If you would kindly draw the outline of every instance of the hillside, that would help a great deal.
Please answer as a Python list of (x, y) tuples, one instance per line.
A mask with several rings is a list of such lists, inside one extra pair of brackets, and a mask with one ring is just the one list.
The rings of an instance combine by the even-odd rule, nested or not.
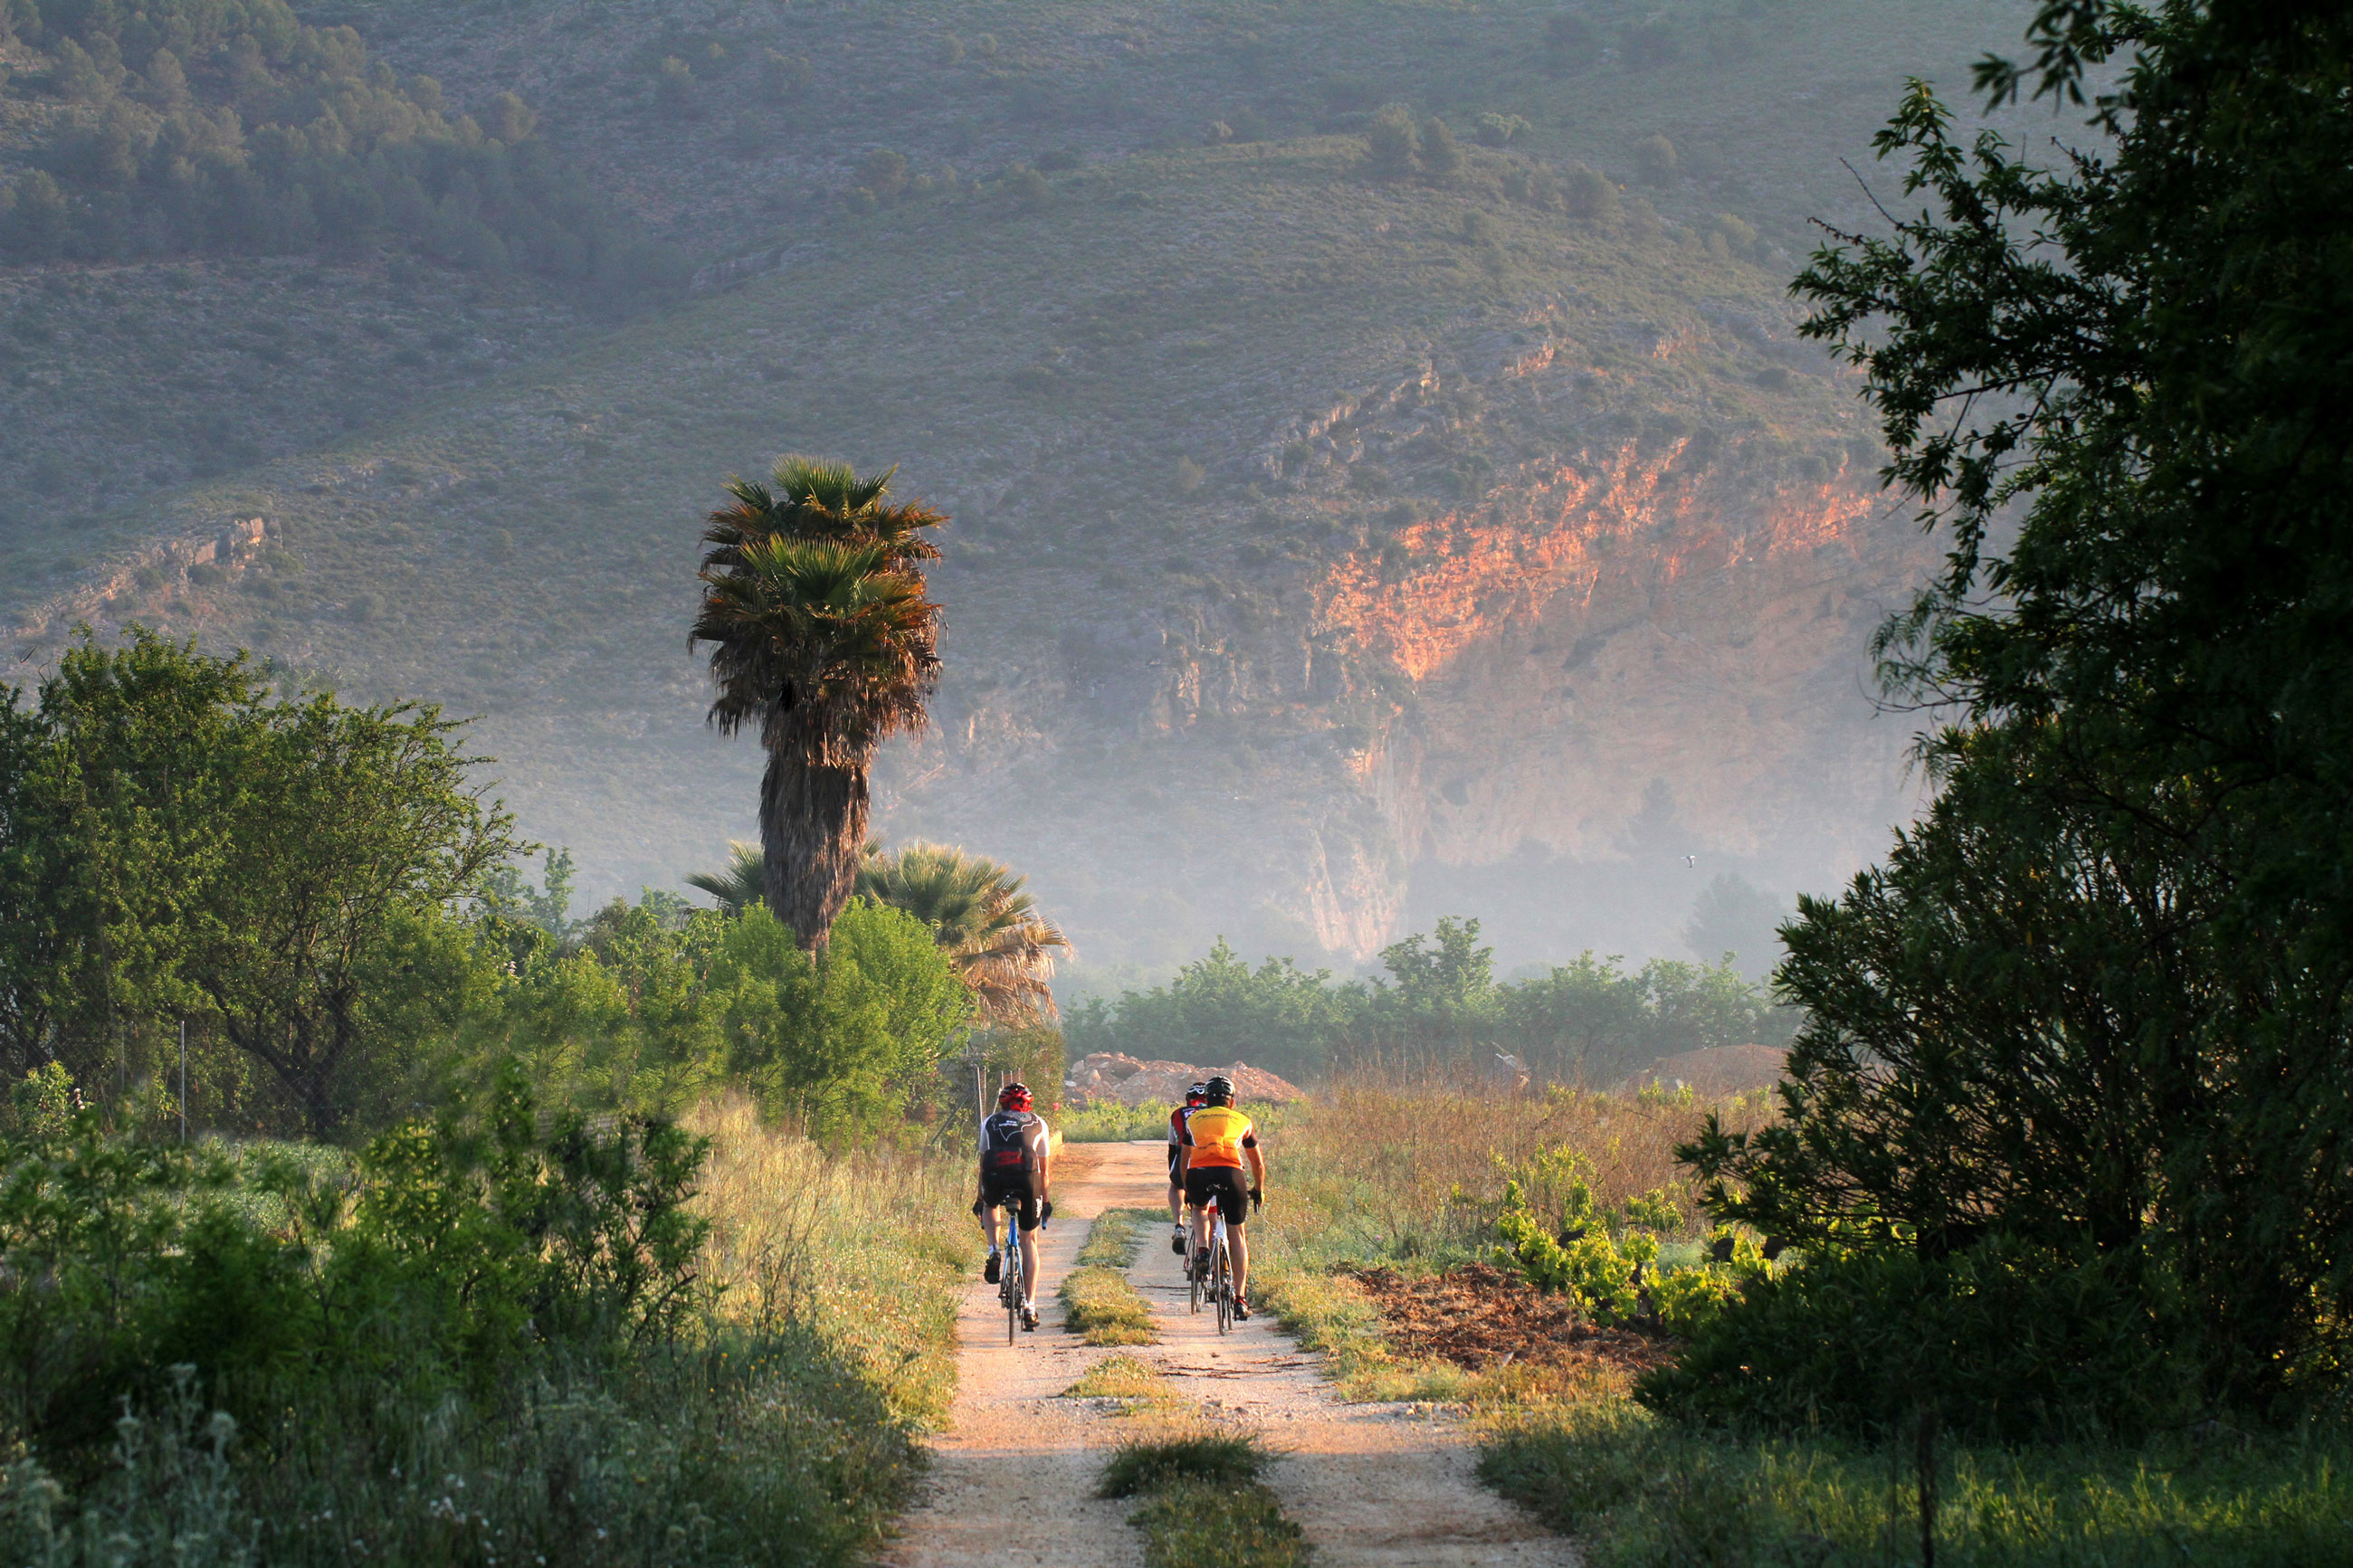
[[(32, 266), (0, 273), (0, 310), (18, 348), (0, 437), (0, 607), (36, 668), (79, 616), (237, 639), (357, 691), (421, 694), (466, 713), (529, 833), (574, 847), (596, 889), (674, 885), (748, 831), (757, 756), (702, 731), (703, 683), (683, 650), (697, 521), (724, 477), (796, 449), (902, 465), (900, 485), (955, 514), (938, 593), (950, 610), (949, 673), (932, 735), (891, 755), (881, 795), (886, 833), (953, 836), (1023, 865), (1095, 962), (1158, 961), (1211, 935), (1362, 955), (1437, 905), (1487, 916), (1507, 960), (1574, 942), (1662, 951), (1708, 869), (1810, 887), (1873, 849), (1901, 810), (1901, 723), (1870, 721), (1862, 645), (1926, 560), (1924, 544), (1872, 494), (1873, 447), (1842, 377), (1793, 336), (1781, 290), (1809, 210), (1852, 217), (1851, 153), (1924, 49), (1957, 62), (2014, 29), (2007, 8), (1792, 4), (1671, 13), (1673, 60), (1629, 65), (1627, 20), (1591, 10), (1592, 56), (1549, 59), (1550, 6), (1046, 4), (722, 8), (384, 5), (317, 14), (464, 103), (519, 91), (548, 140), (649, 235), (684, 245), (706, 270), (692, 295), (625, 314), (545, 279), (471, 275), (393, 255)], [(1381, 175), (1366, 155), (1369, 110), (1403, 99), (1463, 132), (1461, 167)], [(164, 547), (259, 517), (266, 543), (215, 563)], [(1680, 163), (1642, 184), (1640, 144), (1663, 132)], [(1614, 212), (1576, 199), (1578, 164), (1609, 174)]]

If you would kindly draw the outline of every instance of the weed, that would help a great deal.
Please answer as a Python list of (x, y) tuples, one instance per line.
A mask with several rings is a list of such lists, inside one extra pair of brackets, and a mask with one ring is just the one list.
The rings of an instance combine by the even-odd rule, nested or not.
[(1130, 1523), (1145, 1531), (1145, 1562), (1153, 1568), (1186, 1568), (1209, 1561), (1238, 1568), (1303, 1568), (1310, 1552), (1300, 1527), (1284, 1518), (1273, 1492), (1262, 1485), (1224, 1486), (1184, 1481), (1165, 1487), (1130, 1518)]
[(1128, 1282), (1124, 1272), (1134, 1257), (1144, 1228), (1157, 1217), (1151, 1210), (1115, 1209), (1097, 1216), (1077, 1259), (1078, 1266), (1065, 1279), (1058, 1293), (1066, 1309), (1068, 1326), (1092, 1345), (1149, 1344), (1155, 1338), (1149, 1306)]
[(1234, 1487), (1255, 1481), (1272, 1457), (1256, 1436), (1232, 1432), (1205, 1431), (1122, 1444), (1106, 1465), (1097, 1493), (1110, 1499), (1134, 1497), (1174, 1484), (1189, 1482), (1219, 1487)]
[(1168, 1380), (1155, 1369), (1134, 1355), (1115, 1354), (1095, 1363), (1061, 1395), (1068, 1398), (1100, 1398), (1116, 1401), (1128, 1412), (1172, 1405), (1178, 1398)]

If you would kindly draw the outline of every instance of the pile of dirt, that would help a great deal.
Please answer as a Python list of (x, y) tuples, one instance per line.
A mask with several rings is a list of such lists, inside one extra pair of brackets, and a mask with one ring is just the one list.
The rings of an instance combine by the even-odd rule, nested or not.
[(1458, 1265), (1437, 1275), (1409, 1277), (1385, 1267), (1342, 1269), (1374, 1299), (1392, 1346), (1404, 1355), (1439, 1358), (1476, 1372), (1511, 1362), (1528, 1364), (1600, 1361), (1635, 1373), (1672, 1362), (1672, 1342), (1628, 1330), (1598, 1327), (1580, 1320), (1567, 1297), (1539, 1292), (1517, 1276), (1488, 1264)]
[(1095, 1053), (1080, 1059), (1068, 1069), (1064, 1082), (1064, 1100), (1077, 1105), (1108, 1100), (1132, 1106), (1156, 1101), (1177, 1102), (1191, 1084), (1219, 1074), (1235, 1082), (1237, 1102), (1262, 1104), (1303, 1100), (1303, 1092), (1277, 1075), (1236, 1061), (1230, 1065), (1208, 1067), (1166, 1060), (1141, 1060), (1118, 1053)]
[(1630, 1077), (1623, 1087), (1630, 1092), (1655, 1083), (1670, 1089), (1689, 1085), (1701, 1100), (1725, 1100), (1737, 1094), (1769, 1088), (1783, 1079), (1787, 1050), (1757, 1044), (1745, 1044), (1691, 1051), (1662, 1057)]

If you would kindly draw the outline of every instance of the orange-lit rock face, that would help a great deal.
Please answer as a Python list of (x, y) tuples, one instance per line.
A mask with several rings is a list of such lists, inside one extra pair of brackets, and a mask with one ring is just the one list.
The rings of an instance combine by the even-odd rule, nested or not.
[[(1582, 860), (1664, 849), (1636, 841), (1665, 834), (1698, 855), (1864, 859), (1905, 807), (1899, 757), (1915, 727), (1898, 716), (1873, 717), (1867, 649), (1870, 632), (1904, 601), (1928, 562), (1929, 548), (1862, 475), (1757, 496), (1726, 482), (1679, 473), (1680, 448), (1643, 458), (1629, 446), (1602, 459), (1524, 475), (1493, 489), (1483, 505), (1425, 521), (1334, 565), (1318, 584), (1318, 631), (1375, 669), (1384, 665), (1411, 680), (1411, 694), (1383, 737), (1350, 760), (1358, 786), (1378, 803), (1402, 861), (1472, 867), (1499, 862), (1532, 845)], [(1304, 912), (1331, 946), (1362, 952), (1395, 933), (1366, 916), (1387, 905), (1362, 868), (1309, 891)]]

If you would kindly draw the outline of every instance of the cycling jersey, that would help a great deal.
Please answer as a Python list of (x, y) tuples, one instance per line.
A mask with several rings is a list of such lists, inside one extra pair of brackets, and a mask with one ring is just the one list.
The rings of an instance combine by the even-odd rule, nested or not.
[(978, 1143), (981, 1173), (984, 1179), (1035, 1187), (1050, 1147), (1049, 1126), (1033, 1111), (1000, 1110), (990, 1113), (981, 1123)]
[(1243, 1163), (1241, 1150), (1258, 1147), (1251, 1119), (1229, 1106), (1208, 1105), (1193, 1110), (1187, 1119), (1180, 1142), (1193, 1151), (1187, 1162), (1187, 1169), (1240, 1169)]
[(1182, 1131), (1187, 1120), (1196, 1108), (1179, 1103), (1170, 1113), (1167, 1142), (1173, 1146), (1181, 1142)]

